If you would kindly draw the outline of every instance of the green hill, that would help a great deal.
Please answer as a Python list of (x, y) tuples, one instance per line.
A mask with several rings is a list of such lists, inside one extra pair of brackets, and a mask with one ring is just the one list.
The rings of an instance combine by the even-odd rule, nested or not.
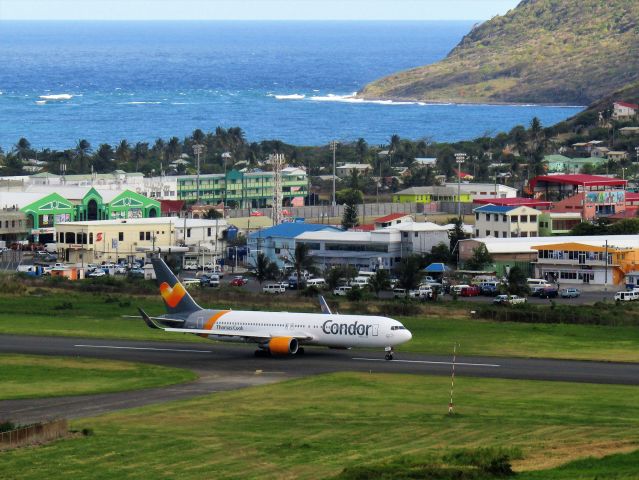
[(639, 79), (639, 2), (635, 0), (524, 0), (514, 9), (473, 28), (449, 54), (445, 59), (437, 63), (394, 74), (367, 85), (358, 95), (362, 98), (450, 102), (589, 104)]

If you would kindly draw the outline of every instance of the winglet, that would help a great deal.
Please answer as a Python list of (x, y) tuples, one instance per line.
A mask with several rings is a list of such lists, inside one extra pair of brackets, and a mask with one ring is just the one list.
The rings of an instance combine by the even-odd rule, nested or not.
[(154, 329), (161, 329), (146, 313), (143, 309), (138, 307), (138, 311), (140, 312), (142, 318), (148, 327)]
[(318, 296), (321, 309), (323, 314), (332, 314), (330, 308), (322, 295), (320, 295)]

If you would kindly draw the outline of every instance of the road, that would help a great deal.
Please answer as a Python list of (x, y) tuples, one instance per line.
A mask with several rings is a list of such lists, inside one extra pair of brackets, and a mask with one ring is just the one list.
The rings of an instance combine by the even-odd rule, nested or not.
[[(0, 401), (0, 419), (9, 418), (20, 423), (56, 417), (77, 418), (133, 407), (172, 400), (184, 399), (200, 395), (317, 374), (342, 371), (451, 375), (451, 357), (399, 353), (392, 362), (383, 361), (383, 352), (362, 350), (331, 350), (323, 348), (307, 348), (304, 355), (291, 358), (286, 357), (256, 358), (250, 345), (193, 344), (161, 342), (142, 342), (73, 338), (0, 335), (0, 352), (12, 353), (77, 356), (144, 362), (192, 369), (200, 375), (200, 380), (191, 383), (141, 391), (47, 399)], [(489, 357), (458, 357), (456, 361), (456, 375), (497, 378), (583, 382), (609, 384), (639, 385), (639, 364)]]

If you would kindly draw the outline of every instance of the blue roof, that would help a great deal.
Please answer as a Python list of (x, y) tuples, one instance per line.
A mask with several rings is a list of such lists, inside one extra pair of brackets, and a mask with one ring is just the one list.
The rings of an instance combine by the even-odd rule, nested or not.
[(519, 208), (519, 206), (501, 206), (489, 204), (490, 205), (485, 205), (474, 209), (474, 212), (487, 213), (506, 213), (516, 208)]
[(292, 223), (283, 223), (279, 225), (267, 228), (250, 234), (248, 238), (263, 238), (274, 237), (293, 238), (303, 233), (320, 231), (325, 230), (340, 231), (342, 230), (328, 225), (316, 224), (296, 223), (290, 222)]

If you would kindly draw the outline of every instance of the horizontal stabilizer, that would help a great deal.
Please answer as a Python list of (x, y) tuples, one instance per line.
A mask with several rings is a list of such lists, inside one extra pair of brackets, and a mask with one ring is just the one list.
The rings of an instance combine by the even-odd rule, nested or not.
[[(174, 318), (170, 318), (159, 316), (161, 317), (155, 317), (149, 316), (147, 315), (149, 319), (165, 323), (179, 324), (180, 325), (184, 323), (186, 321), (183, 319)], [(122, 318), (130, 318), (143, 319), (145, 318), (139, 315), (137, 316), (132, 315), (123, 315)]]

